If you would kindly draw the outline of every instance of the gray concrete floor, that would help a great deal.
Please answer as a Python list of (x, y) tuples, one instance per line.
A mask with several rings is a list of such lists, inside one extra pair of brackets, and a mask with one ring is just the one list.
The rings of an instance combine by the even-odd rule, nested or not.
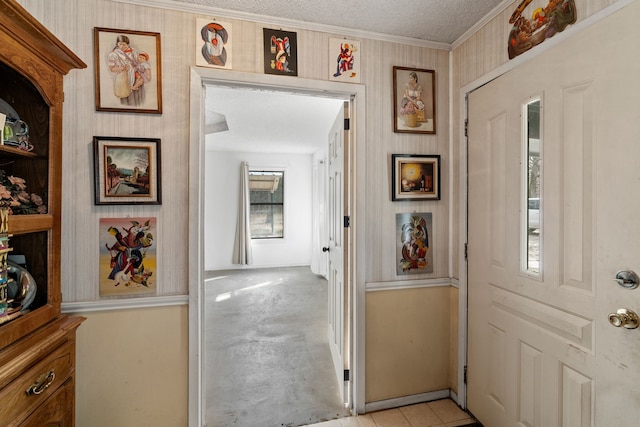
[(311, 273), (307, 266), (268, 269), (251, 269), (207, 272), (205, 284), (205, 388), (206, 398), (205, 419), (208, 427), (240, 426), (245, 427), (289, 427), (306, 425), (349, 416), (349, 412), (340, 401), (338, 383), (334, 373), (327, 335), (327, 281)]

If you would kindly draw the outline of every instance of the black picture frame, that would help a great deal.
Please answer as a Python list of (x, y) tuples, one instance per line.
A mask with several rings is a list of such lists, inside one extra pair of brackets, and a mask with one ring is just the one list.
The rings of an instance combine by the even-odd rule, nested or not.
[(398, 154), (392, 154), (392, 201), (441, 200), (440, 183), (440, 155)]
[(142, 138), (95, 136), (93, 140), (95, 205), (141, 205), (145, 204), (156, 205), (161, 204), (161, 170), (160, 139), (152, 138)]
[(264, 56), (264, 74), (295, 76), (298, 76), (297, 49), (297, 33), (273, 29), (263, 28)]

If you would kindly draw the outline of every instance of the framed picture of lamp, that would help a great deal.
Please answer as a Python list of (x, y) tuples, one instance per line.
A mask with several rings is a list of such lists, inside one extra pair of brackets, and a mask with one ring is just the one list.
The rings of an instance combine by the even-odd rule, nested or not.
[(150, 138), (131, 138), (96, 136), (93, 141), (94, 165), (95, 205), (120, 205), (161, 204), (160, 165), (160, 139)]
[(435, 84), (435, 70), (412, 68), (393, 66), (393, 132), (406, 133), (436, 134)]
[(440, 200), (440, 155), (397, 154), (392, 154), (392, 201), (411, 200)]

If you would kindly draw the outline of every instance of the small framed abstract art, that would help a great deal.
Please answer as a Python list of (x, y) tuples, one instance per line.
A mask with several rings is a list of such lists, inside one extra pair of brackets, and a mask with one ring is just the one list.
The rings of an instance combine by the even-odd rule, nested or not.
[(232, 69), (232, 25), (229, 23), (220, 22), (203, 19), (197, 19), (196, 65), (217, 68)]
[(405, 200), (438, 200), (441, 198), (440, 193), (440, 155), (394, 154), (392, 156), (392, 200), (396, 201)]
[(264, 54), (264, 74), (298, 76), (297, 53), (297, 33), (265, 28), (263, 28)]
[(396, 216), (396, 226), (397, 244), (396, 251), (397, 255), (396, 274), (400, 275), (409, 274), (433, 273), (433, 249), (430, 245), (430, 238), (433, 234), (432, 229), (432, 213), (398, 213)]
[(358, 41), (334, 38), (329, 38), (329, 80), (353, 83), (361, 83), (360, 61), (360, 42)]

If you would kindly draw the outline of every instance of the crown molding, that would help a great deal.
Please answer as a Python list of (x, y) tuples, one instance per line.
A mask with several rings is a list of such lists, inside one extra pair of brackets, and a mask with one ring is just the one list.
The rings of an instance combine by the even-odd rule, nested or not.
[(296, 28), (304, 30), (316, 31), (353, 38), (362, 38), (430, 48), (451, 51), (451, 44), (391, 35), (378, 32), (360, 30), (310, 22), (287, 19), (219, 8), (209, 6), (197, 5), (170, 0), (111, 0), (112, 2), (178, 11), (196, 14), (208, 15), (215, 19), (234, 19), (254, 22), (274, 26)]
[(509, 6), (514, 5), (514, 0), (504, 0), (495, 7), (461, 36), (451, 44), (451, 50), (455, 49), (461, 45), (474, 34), (479, 31), (482, 27), (491, 21), (505, 10)]

